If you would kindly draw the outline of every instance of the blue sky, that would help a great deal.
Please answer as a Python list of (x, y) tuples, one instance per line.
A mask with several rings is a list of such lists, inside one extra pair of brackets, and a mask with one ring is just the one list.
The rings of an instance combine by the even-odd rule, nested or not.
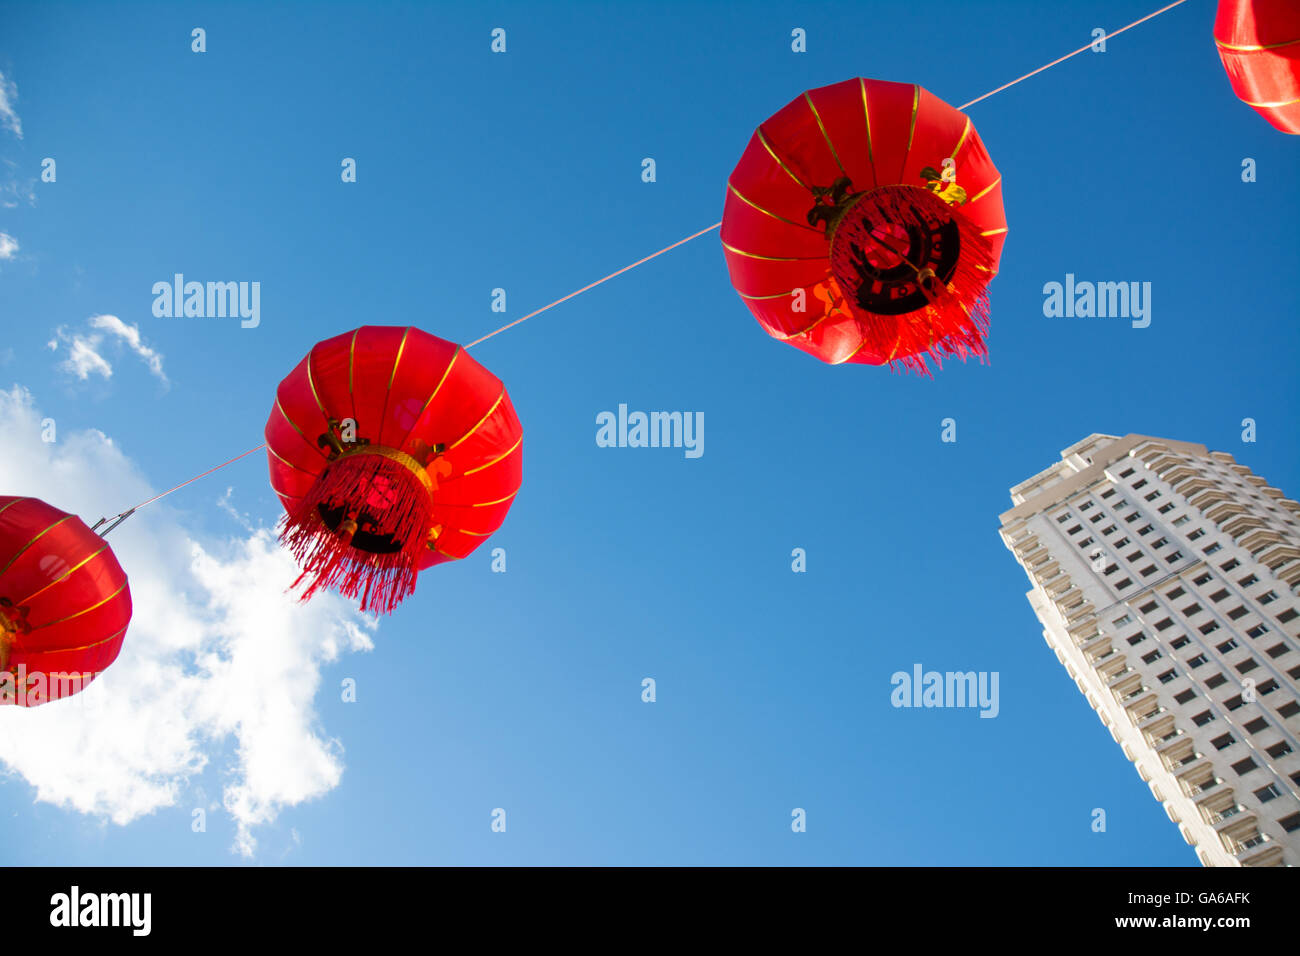
[[(20, 864), (597, 864), (1196, 865), (1195, 857), (1045, 645), (1024, 594), (1029, 584), (996, 533), (1009, 489), (1091, 432), (1155, 434), (1227, 450), (1292, 496), (1300, 485), (1295, 376), (1300, 347), (1295, 144), (1234, 98), (1212, 44), (1213, 2), (1194, 0), (969, 110), (1002, 176), (1009, 236), (992, 294), (991, 364), (951, 362), (931, 380), (860, 366), (829, 367), (764, 335), (730, 285), (713, 233), (477, 347), (473, 354), (506, 383), (525, 429), (525, 484), (503, 528), (473, 558), (423, 574), (417, 594), (371, 635), (374, 647), (322, 662), (308, 721), (344, 769), (340, 781), (258, 823), (253, 856), (231, 853), (237, 825), (220, 809), (194, 834), (190, 817), (239, 775), (236, 737), (208, 738), (203, 770), (169, 773), (171, 800), (123, 825), (46, 799), (22, 772), (0, 781), (0, 815), (26, 836), (0, 844), (0, 862)], [(859, 76), (915, 83), (958, 105), (1156, 8), (1155, 0), (1060, 3), (935, 1), (922, 13), (907, 3), (234, 4), (7, 4), (0, 12), (0, 62), (22, 130), (0, 128), (0, 172), (14, 184), (0, 226), (20, 247), (0, 264), (0, 386), (23, 385), (64, 436), (99, 429), (150, 488), (161, 490), (259, 443), (277, 383), (315, 342), (362, 324), (413, 325), (462, 343), (721, 218), (724, 183), (755, 126), (805, 89)], [(162, 512), (212, 553), (230, 556), (250, 534), (217, 499), (270, 528), (280, 513), (259, 454), (167, 499)], [(928, 669), (998, 671), (1001, 712), (892, 709), (890, 675), (919, 662)], [(262, 323), (153, 317), (151, 287), (179, 271), (191, 279), (260, 281)], [(1152, 323), (1043, 317), (1043, 285), (1065, 278), (1152, 283)], [(705, 451), (597, 448), (595, 416), (618, 408), (704, 412)], [(166, 384), (120, 341), (101, 342), (114, 374), (81, 380), (59, 367), (92, 315), (132, 324), (162, 360)], [(90, 469), (79, 483), (87, 519), (131, 506)], [(115, 543), (127, 572), (156, 558), (140, 531)], [(6, 493), (42, 493), (41, 479), (20, 469)], [(492, 546), (507, 549), (508, 573), (490, 572)], [(57, 183), (38, 182), (43, 157), (57, 159)], [(358, 182), (340, 183), (341, 158), (357, 159)], [(281, 640), (270, 624), (240, 654)], [(792, 28), (808, 30), (808, 53), (790, 52)], [(507, 53), (489, 52), (492, 28), (507, 30)], [(207, 30), (207, 53), (190, 52), (191, 28)], [(507, 315), (489, 311), (495, 287), (507, 289)], [(1242, 418), (1258, 421), (1258, 442), (1241, 443)], [(957, 443), (939, 441), (945, 417), (957, 419)], [(791, 573), (794, 547), (807, 549), (807, 573)], [(807, 833), (791, 833), (794, 807), (807, 810)], [(642, 678), (657, 680), (657, 702), (641, 702)], [(343, 679), (356, 679), (358, 702), (339, 700)], [(656, 159), (657, 182), (641, 182), (642, 158)], [(1107, 833), (1091, 832), (1094, 807), (1107, 810)], [(489, 829), (496, 807), (507, 810), (507, 832)], [(1256, 160), (1257, 182), (1240, 180), (1245, 157)]]

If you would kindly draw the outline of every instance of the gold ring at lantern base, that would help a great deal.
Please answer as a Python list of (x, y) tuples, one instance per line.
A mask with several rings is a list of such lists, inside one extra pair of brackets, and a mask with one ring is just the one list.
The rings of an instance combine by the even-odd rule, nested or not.
[(399, 450), (382, 446), (366, 445), (348, 449), (331, 461), (331, 464), (353, 457), (365, 455), (377, 455), (400, 464), (404, 466), (416, 476), (430, 495), (433, 491), (433, 485), (424, 465), (411, 456)]
[(945, 285), (956, 272), (961, 251), (960, 228), (949, 205), (929, 189), (915, 186), (898, 184), (882, 186), (852, 197), (835, 221), (831, 232), (829, 256), (832, 274), (850, 302), (865, 311), (879, 315), (899, 315), (922, 309), (929, 303), (936, 284)]
[[(377, 508), (352, 499), (327, 493), (315, 506), (315, 510), (326, 527), (352, 549), (375, 555), (393, 554), (406, 550), (412, 528), (400, 533), (383, 507)], [(418, 483), (408, 481), (410, 496), (422, 496), (425, 502), (424, 509), (432, 510), (434, 484), (424, 465), (416, 458), (397, 449), (372, 445), (345, 447), (326, 467), (318, 477), (314, 490), (323, 483), (328, 488), (335, 479), (341, 479), (345, 487), (355, 480), (369, 481), (362, 477), (368, 472), (373, 476), (384, 468), (375, 458), (400, 466), (400, 471), (389, 468), (388, 481), (400, 481), (404, 473), (418, 479)], [(394, 502), (412, 503), (411, 499), (399, 491)], [(421, 541), (427, 533), (427, 526), (417, 529)], [(398, 515), (404, 507), (398, 504)], [(351, 471), (352, 477), (342, 477)]]

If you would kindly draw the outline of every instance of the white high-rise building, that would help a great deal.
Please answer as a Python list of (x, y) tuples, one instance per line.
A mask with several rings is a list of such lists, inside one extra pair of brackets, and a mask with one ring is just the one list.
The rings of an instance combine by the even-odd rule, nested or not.
[(1028, 596), (1046, 641), (1205, 866), (1300, 866), (1300, 537), (1300, 506), (1224, 452), (1210, 452), (1202, 445), (1138, 435), (1093, 435), (1061, 452), (1061, 461), (1010, 490), (1014, 507), (1001, 515), (1001, 536), (1033, 582)]

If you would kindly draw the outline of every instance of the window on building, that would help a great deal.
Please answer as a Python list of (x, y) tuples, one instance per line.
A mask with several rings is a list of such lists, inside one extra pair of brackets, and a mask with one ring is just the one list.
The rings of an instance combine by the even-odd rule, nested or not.
[(1204, 608), (1198, 603), (1193, 601), (1193, 603), (1184, 607), (1181, 611), (1182, 614), (1188, 617), (1192, 616), (1199, 612)]
[(1146, 604), (1139, 607), (1139, 611), (1145, 614), (1154, 611), (1158, 606), (1155, 601), (1151, 601)]
[(1243, 587), (1247, 587), (1257, 583), (1259, 579), (1255, 574), (1252, 573), (1239, 580), (1239, 585)]
[(1094, 502), (1090, 501), (1085, 501), (1080, 505), (1078, 510), (1081, 512), (1086, 511), (1094, 507)]
[(1225, 571), (1231, 571), (1238, 567), (1240, 564), (1239, 560), (1233, 558), (1221, 566), (1221, 570)]
[(1271, 603), (1277, 600), (1277, 594), (1271, 590), (1262, 595), (1258, 599), (1261, 604), (1266, 605)]
[(1193, 689), (1190, 688), (1175, 695), (1174, 699), (1180, 704), (1185, 704), (1197, 696)]
[(1246, 659), (1236, 664), (1236, 668), (1240, 673), (1245, 674), (1259, 666), (1259, 662), (1249, 656)]
[(1104, 535), (1108, 535), (1113, 533), (1117, 530), (1116, 526), (1113, 524), (1107, 527), (1100, 532)]
[(1206, 679), (1205, 684), (1208, 689), (1215, 689), (1223, 684), (1227, 683), (1227, 678), (1221, 673), (1215, 673)]
[(1079, 542), (1078, 546), (1081, 548), (1084, 548), (1094, 543), (1094, 538), (1089, 536)]
[(1268, 723), (1266, 719), (1262, 717), (1257, 717), (1243, 725), (1245, 730), (1252, 734), (1256, 734), (1268, 728)]
[(1161, 537), (1150, 544), (1153, 549), (1158, 549), (1166, 545), (1168, 542), (1167, 538)]
[(1082, 525), (1075, 525), (1074, 527), (1067, 529), (1067, 534), (1072, 535), (1079, 533), (1082, 529)]
[(1147, 485), (1147, 479), (1141, 479), (1132, 485), (1133, 489), (1137, 490)]
[(1158, 675), (1158, 677), (1161, 683), (1167, 684), (1176, 678), (1177, 674), (1175, 669), (1172, 668)]
[(1217, 543), (1213, 543), (1203, 550), (1204, 555), (1209, 555), (1217, 552), (1221, 549), (1221, 545)]
[(1130, 476), (1135, 473), (1135, 468), (1129, 468), (1121, 473), (1119, 475), (1120, 478), (1125, 478)]
[(1122, 581), (1117, 582), (1115, 586), (1117, 590), (1121, 590), (1132, 585), (1132, 581), (1128, 578), (1124, 578)]
[[(1178, 518), (1173, 520), (1172, 525), (1175, 527), (1180, 527), (1185, 524), (1190, 520), (1189, 516), (1183, 515)], [(1171, 505), (1165, 507), (1172, 507), (1172, 502)]]
[(1140, 574), (1144, 577), (1150, 576), (1151, 574), (1155, 573), (1157, 569), (1155, 565), (1151, 565), (1146, 568), (1141, 570)]
[(1117, 550), (1126, 546), (1132, 542), (1128, 537), (1125, 537), (1114, 543), (1115, 550)]
[(1204, 653), (1200, 653), (1187, 661), (1191, 668), (1196, 669), (1208, 663), (1208, 659)]
[(1165, 560), (1172, 565), (1183, 558), (1181, 551), (1176, 551), (1166, 557)]
[(1233, 770), (1239, 775), (1244, 775), (1259, 767), (1253, 758), (1247, 757), (1231, 765)]
[(1143, 556), (1141, 550), (1135, 550), (1135, 551), (1125, 556), (1126, 560), (1130, 563), (1134, 563), (1142, 559)]
[(1221, 654), (1225, 654), (1239, 646), (1234, 638), (1230, 638), (1216, 646), (1216, 650)]
[(1230, 733), (1226, 733), (1212, 740), (1212, 744), (1219, 750), (1222, 750), (1236, 742), (1234, 737)]
[(1158, 490), (1157, 490), (1143, 497), (1146, 501), (1150, 502), (1162, 496), (1162, 493)]
[(1109, 488), (1102, 492), (1100, 496), (1103, 499), (1108, 499), (1116, 493), (1114, 488)]
[(1292, 752), (1292, 748), (1288, 742), (1284, 740), (1266, 748), (1266, 752), (1271, 758), (1276, 759), (1280, 758)]
[(1289, 649), (1285, 643), (1279, 643), (1268, 649), (1266, 653), (1271, 657), (1275, 659), (1285, 654)]
[(1184, 589), (1180, 586), (1176, 587), (1165, 595), (1168, 600), (1175, 600), (1186, 593)]
[(1130, 614), (1125, 614), (1119, 618), (1112, 621), (1112, 625), (1116, 627), (1120, 627), (1132, 622), (1132, 618)]
[(1221, 625), (1216, 621), (1211, 621), (1201, 626), (1197, 629), (1204, 635), (1207, 635), (1219, 629)]
[(1180, 649), (1190, 643), (1189, 639), (1185, 636), (1181, 636), (1171, 642), (1171, 647), (1175, 649)]
[(1187, 534), (1188, 540), (1196, 540), (1205, 535), (1205, 531), (1202, 529), (1196, 529)]
[(1206, 710), (1192, 717), (1194, 723), (1198, 726), (1202, 726), (1216, 719), (1215, 715), (1210, 710)]
[(1272, 693), (1278, 689), (1279, 685), (1275, 679), (1271, 678), (1258, 685), (1257, 690), (1260, 695), (1267, 695)]
[(1141, 658), (1144, 663), (1149, 665), (1163, 656), (1160, 650), (1156, 649)]
[(1173, 623), (1171, 618), (1165, 618), (1155, 624), (1155, 628), (1159, 631), (1165, 630), (1172, 626)]
[(1281, 818), (1277, 821), (1282, 827), (1284, 831), (1290, 833), (1300, 829), (1300, 811)]
[(1106, 567), (1104, 574), (1108, 575), (1118, 570), (1118, 565), (1113, 563)]
[(1137, 530), (1140, 535), (1145, 535), (1150, 533), (1153, 531), (1153, 527), (1150, 523)]
[(1135, 512), (1127, 517), (1123, 520), (1127, 523), (1133, 523), (1142, 518), (1142, 514), (1139, 512)]
[(1259, 624), (1247, 630), (1247, 635), (1252, 639), (1257, 638), (1271, 629), (1265, 624)]
[(1067, 511), (1056, 518), (1057, 523), (1063, 523), (1069, 519), (1070, 513)]
[(1102, 513), (1098, 513), (1089, 519), (1090, 523), (1096, 523), (1104, 519), (1105, 515)]
[(1287, 672), (1290, 677), (1295, 680), (1300, 681), (1300, 665), (1298, 665), (1290, 669)]
[(1174, 509), (1175, 503), (1171, 502), (1166, 504), (1159, 508), (1159, 513), (1166, 514), (1170, 511)]
[(1293, 700), (1286, 703), (1279, 707), (1277, 711), (1279, 715), (1285, 718), (1289, 718), (1300, 712), (1300, 704)]
[(1259, 799), (1261, 803), (1266, 803), (1280, 796), (1281, 795), (1275, 784), (1270, 783), (1266, 786), (1254, 791), (1254, 795)]
[(1142, 633), (1138, 633), (1128, 638), (1127, 641), (1132, 647), (1143, 641), (1146, 640), (1146, 635)]
[(1244, 705), (1243, 696), (1239, 694), (1224, 702), (1224, 706), (1230, 711), (1234, 711)]
[(1222, 588), (1210, 595), (1210, 599), (1216, 603), (1221, 601), (1229, 596), (1229, 592), (1225, 589)]
[(1293, 619), (1300, 615), (1295, 609), (1288, 609), (1281, 612), (1277, 615), (1279, 622), (1288, 623)]
[(1204, 573), (1193, 579), (1193, 583), (1197, 586), (1202, 586), (1211, 580), (1211, 575), (1208, 573)]

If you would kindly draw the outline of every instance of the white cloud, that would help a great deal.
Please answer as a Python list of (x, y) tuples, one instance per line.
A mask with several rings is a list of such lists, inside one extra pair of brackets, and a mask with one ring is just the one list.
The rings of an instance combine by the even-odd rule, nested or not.
[(89, 322), (92, 327), (106, 332), (123, 340), (145, 363), (153, 374), (166, 384), (167, 379), (162, 366), (162, 355), (144, 344), (138, 326), (127, 324), (114, 315), (103, 314), (91, 316)]
[(109, 362), (94, 350), (99, 340), (95, 338), (84, 338), (80, 336), (68, 336), (61, 327), (55, 333), (69, 343), (69, 355), (58, 367), (84, 381), (92, 374), (97, 374), (107, 380), (112, 374), (112, 368)]
[(14, 106), (17, 99), (17, 88), (15, 83), (7, 79), (4, 74), (0, 72), (0, 125), (10, 129), (19, 139), (23, 138), (21, 121), (16, 112)]
[(0, 231), (0, 261), (12, 259), (19, 250), (19, 243), (16, 238), (6, 232)]
[[(197, 541), (164, 501), (129, 518), (109, 539), (130, 580), (135, 613), (120, 657), (102, 676), (74, 698), (34, 708), (0, 707), (0, 761), (35, 787), (37, 800), (123, 825), (163, 808), (205, 806), (209, 799), (190, 782), (216, 759), (222, 784), (222, 805), (236, 823), (235, 851), (250, 857), (256, 848), (255, 828), (273, 821), (281, 809), (321, 796), (337, 786), (343, 772), (342, 745), (324, 732), (314, 706), (323, 667), (347, 651), (371, 650), (374, 622), (331, 593), (303, 605), (285, 590), (297, 575), (293, 561), (264, 527), (224, 541)], [(0, 415), (12, 445), (0, 460), (0, 486), (6, 493), (34, 495), (90, 520), (149, 497), (152, 490), (135, 465), (99, 431), (62, 432), (56, 445), (39, 441), (41, 416), (27, 390), (0, 391)]]
[(138, 326), (130, 325), (113, 315), (102, 314), (89, 317), (88, 323), (94, 331), (87, 334), (69, 333), (64, 326), (55, 330), (55, 338), (46, 343), (51, 350), (57, 351), (60, 341), (68, 346), (68, 356), (58, 367), (85, 382), (93, 373), (107, 379), (113, 375), (112, 364), (99, 352), (108, 334), (109, 340), (123, 343), (141, 358), (154, 376), (166, 386), (171, 385), (163, 369), (163, 356), (143, 342)]

